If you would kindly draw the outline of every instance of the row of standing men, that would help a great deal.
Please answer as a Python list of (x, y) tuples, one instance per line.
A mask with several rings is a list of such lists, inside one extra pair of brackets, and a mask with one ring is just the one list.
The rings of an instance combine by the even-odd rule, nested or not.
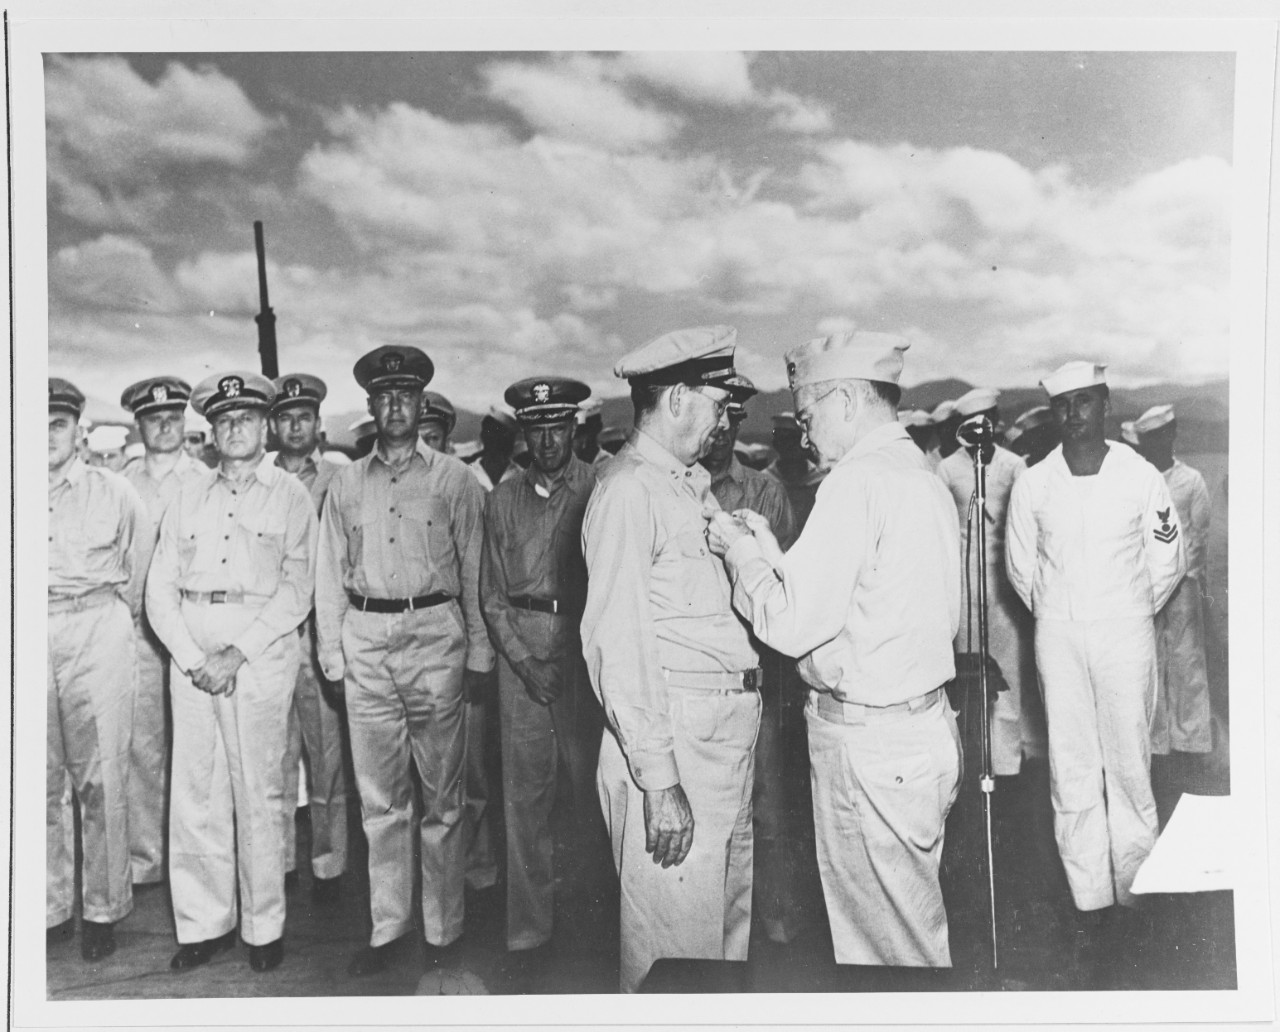
[[(180, 379), (155, 377), (124, 392), (152, 453), (178, 455), (131, 476), (150, 513), (106, 477), (93, 477), (58, 450), (54, 416), (77, 416), (84, 399), (70, 383), (51, 380), (49, 928), (66, 930), (71, 913), (67, 819), (73, 789), (86, 809), (83, 949), (87, 958), (110, 949), (110, 925), (129, 911), (131, 883), (162, 878), (156, 798), (163, 799), (163, 688), (144, 698), (147, 654), (172, 661), (169, 689), (174, 704), (169, 875), (180, 948), (172, 965), (193, 967), (232, 944), (239, 863), (241, 934), (264, 971), (280, 963), (298, 739), (305, 741), (312, 776), (313, 872), (319, 897), (333, 894), (346, 860), (340, 729), (331, 693), (343, 695), (371, 865), (371, 944), (352, 959), (353, 974), (386, 967), (412, 930), (412, 756), (421, 784), (422, 926), (431, 960), (443, 960), (463, 932), (465, 770), (483, 751), (476, 746), (474, 706), (493, 679), (496, 657), (508, 839), (508, 948), (535, 950), (551, 937), (550, 817), (558, 754), (569, 768), (576, 801), (588, 794), (598, 747), (598, 789), (622, 882), (622, 988), (634, 990), (659, 956), (744, 957), (751, 904), (751, 786), (777, 720), (763, 720), (760, 680), (772, 682), (765, 708), (794, 674), (768, 646), (803, 660), (819, 860), (838, 960), (860, 963), (947, 964), (946, 917), (936, 887), (942, 824), (956, 786), (946, 784), (955, 721), (939, 695), (959, 630), (957, 508), (968, 508), (962, 461), (947, 492), (889, 469), (836, 478), (844, 492), (909, 485), (908, 498), (845, 498), (827, 486), (831, 502), (783, 561), (797, 525), (783, 481), (807, 510), (820, 476), (769, 478), (732, 457), (733, 434), (754, 388), (732, 369), (733, 333), (725, 327), (678, 331), (644, 345), (619, 363), (637, 410), (637, 431), (618, 459), (594, 470), (572, 455), (574, 420), (586, 386), (556, 377), (519, 382), (507, 392), (533, 456), (526, 474), (511, 467), (486, 504), (477, 474), (421, 444), (424, 389), (431, 361), (414, 348), (380, 348), (357, 363), (356, 378), (369, 393), (379, 443), (372, 454), (344, 470), (314, 450), (323, 382), (302, 375), (210, 377), (192, 393)], [(867, 415), (893, 407), (905, 343), (867, 334), (814, 341), (787, 356), (799, 421), (823, 459), (846, 475), (867, 435), (911, 442), (897, 421)], [(1063, 798), (1067, 786), (1054, 776), (1060, 845), (1081, 911), (1125, 901), (1137, 848), (1113, 798), (1116, 774), (1143, 748), (1127, 734), (1123, 757), (1094, 729), (1092, 755), (1066, 743), (1058, 751), (1108, 776), (1108, 800)], [(993, 635), (993, 658), (1013, 690), (1000, 694), (992, 717), (999, 754), (1015, 767), (1037, 730), (1019, 705), (1026, 657), (996, 654), (1001, 642), (1025, 642), (1018, 630)], [(859, 791), (876, 797), (866, 771), (891, 777), (886, 810), (916, 823), (908, 829), (883, 815), (847, 828), (832, 756), (857, 765)], [(180, 441), (187, 397), (214, 426), (217, 473), (186, 466), (162, 424)], [(882, 520), (913, 542), (912, 570), (883, 584), (864, 572)], [(75, 521), (93, 509), (100, 541), (90, 545), (102, 562), (112, 542), (120, 556), (76, 580)], [(1045, 586), (1022, 577), (1039, 534), (994, 582), (1013, 585), (1033, 612)], [(1071, 653), (1047, 664), (1074, 685), (1089, 645), (1049, 635), (1044, 651)], [(1012, 489), (1006, 460), (993, 461), (989, 516), (1000, 530)], [(1099, 367), (1060, 373), (1050, 399), (1105, 387)], [(783, 839), (767, 779), (757, 792), (757, 831)], [(1154, 511), (1165, 558), (1183, 554), (1171, 505)], [(137, 601), (148, 568), (145, 606), (128, 644), (113, 600)], [(911, 662), (887, 665), (870, 642), (914, 636)], [(852, 576), (825, 584), (813, 601), (795, 587), (820, 567)], [(1167, 573), (1145, 568), (1145, 605), (1162, 610)], [(844, 396), (845, 418), (814, 426), (817, 403)], [(981, 391), (962, 399), (962, 409), (994, 415), (995, 397)], [(128, 686), (119, 659), (140, 642), (137, 687)], [(267, 414), (281, 445), (274, 463), (262, 462)], [(891, 596), (928, 581), (911, 616)], [(848, 859), (848, 834), (888, 851)], [(93, 712), (98, 742), (83, 741), (85, 711)], [(897, 455), (929, 472), (915, 448)]]

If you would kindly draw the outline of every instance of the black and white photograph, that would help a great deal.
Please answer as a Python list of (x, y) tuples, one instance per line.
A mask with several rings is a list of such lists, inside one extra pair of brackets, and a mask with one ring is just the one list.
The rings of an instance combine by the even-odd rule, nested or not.
[[(1270, 687), (1275, 497), (1263, 455), (1275, 442), (1276, 368), (1266, 362), (1278, 20), (1256, 9), (1089, 19), (1050, 9), (1024, 18), (841, 12), (814, 2), (811, 12), (586, 11), (269, 5), (251, 15), (198, 5), (22, 5), (9, 12), (13, 643), (10, 1015), (14, 1026), (403, 1024), (1240, 1022), (1275, 1019), (1274, 900), (1276, 694)], [(42, 376), (48, 385), (48, 505), (36, 507), (32, 403)], [(32, 685), (42, 649), (48, 678), (43, 717)]]

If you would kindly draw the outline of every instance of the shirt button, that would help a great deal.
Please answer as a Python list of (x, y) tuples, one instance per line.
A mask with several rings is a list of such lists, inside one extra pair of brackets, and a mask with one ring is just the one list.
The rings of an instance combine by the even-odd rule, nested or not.
[(225, 535), (224, 538), (224, 540), (228, 540), (229, 542), (229, 535)]
[(222, 564), (226, 564), (227, 560), (226, 558), (223, 558), (221, 561)]
[(390, 540), (390, 543), (394, 543), (396, 538), (392, 537), (388, 540)]

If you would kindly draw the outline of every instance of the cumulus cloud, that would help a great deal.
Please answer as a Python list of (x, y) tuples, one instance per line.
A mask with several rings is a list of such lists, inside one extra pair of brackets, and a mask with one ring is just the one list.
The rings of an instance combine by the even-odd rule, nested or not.
[(244, 167), (274, 123), (255, 108), (237, 83), (210, 67), (193, 68), (172, 61), (154, 84), (145, 80), (121, 56), (69, 57), (54, 55), (47, 59), (45, 83), (48, 162), (52, 200), (64, 214), (90, 226), (119, 228), (149, 225), (173, 192), (165, 176), (175, 168), (208, 164), (227, 167)]
[(169, 280), (155, 263), (152, 252), (146, 245), (133, 238), (107, 234), (93, 240), (61, 248), (50, 259), (50, 292), (59, 303), (98, 310), (133, 312), (173, 312), (177, 306), (178, 296)]
[(621, 74), (671, 92), (688, 100), (724, 105), (735, 105), (753, 101), (756, 95), (749, 76), (747, 55), (733, 51), (700, 52), (682, 51), (645, 51), (622, 53), (616, 58), (614, 66)]

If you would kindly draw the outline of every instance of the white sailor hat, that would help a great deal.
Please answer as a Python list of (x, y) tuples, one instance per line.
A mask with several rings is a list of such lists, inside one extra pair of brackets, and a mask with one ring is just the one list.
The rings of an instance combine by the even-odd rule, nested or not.
[(901, 409), (898, 414), (898, 421), (905, 428), (911, 429), (932, 426), (933, 422), (928, 412), (918, 409)]
[(1172, 404), (1162, 404), (1151, 407), (1133, 422), (1133, 429), (1139, 436), (1147, 434), (1159, 429), (1175, 421), (1175, 414)]
[(602, 416), (603, 400), (592, 396), (580, 404), (575, 418), (578, 425), (584, 425), (593, 418), (602, 422)]
[(807, 385), (835, 379), (858, 379), (898, 384), (903, 366), (903, 355), (910, 345), (905, 338), (891, 334), (858, 330), (839, 333), (810, 340), (787, 351), (785, 357), (789, 385), (793, 391)]
[(721, 325), (676, 330), (656, 337), (621, 358), (614, 368), (615, 375), (633, 382), (655, 386), (681, 384), (726, 388), (724, 381), (734, 373), (733, 360), (736, 343), (736, 328)]
[(519, 425), (513, 412), (501, 406), (495, 404), (490, 406), (488, 411), (482, 420), (482, 424), (487, 420), (514, 435), (518, 433)]
[(95, 427), (88, 433), (87, 442), (89, 450), (95, 452), (108, 452), (120, 450), (125, 447), (128, 433), (126, 427), (108, 424)]
[(930, 420), (933, 424), (938, 425), (944, 423), (951, 418), (955, 414), (956, 406), (956, 400), (950, 399), (941, 402), (930, 412)]
[(1139, 443), (1139, 436), (1136, 430), (1134, 421), (1122, 421), (1119, 428), (1122, 441), (1132, 446), (1137, 446)]
[(999, 396), (997, 391), (986, 388), (974, 388), (959, 398), (955, 403), (954, 415), (964, 418), (988, 411), (998, 406)]
[(252, 408), (269, 409), (275, 399), (276, 389), (272, 381), (257, 373), (246, 371), (234, 371), (208, 377), (197, 385), (192, 393), (191, 404), (197, 413), (210, 420), (223, 411), (240, 408)]
[(1086, 360), (1074, 360), (1066, 363), (1040, 381), (1041, 385), (1050, 398), (1075, 390), (1106, 384), (1105, 373), (1106, 365)]

